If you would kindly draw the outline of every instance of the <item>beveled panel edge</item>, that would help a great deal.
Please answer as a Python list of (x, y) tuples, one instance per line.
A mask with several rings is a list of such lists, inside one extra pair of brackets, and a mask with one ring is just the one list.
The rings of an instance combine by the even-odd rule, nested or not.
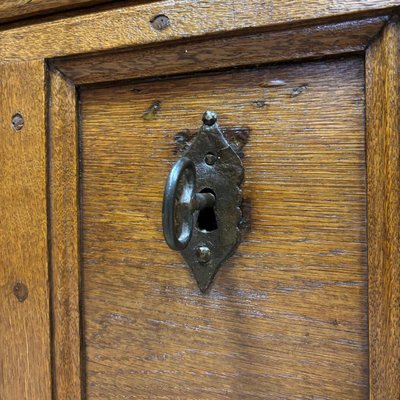
[(51, 273), (50, 285), (51, 289), (52, 351), (52, 370), (53, 398), (59, 400), (81, 399), (84, 392), (82, 361), (83, 357), (80, 291), (81, 293), (79, 203), (78, 114), (78, 106), (76, 86), (58, 71), (49, 67), (47, 96), (48, 108), (47, 140), (48, 144), (48, 195), (50, 267)]
[(62, 58), (52, 60), (52, 65), (59, 69), (77, 85), (170, 75), (258, 64), (306, 59), (357, 52), (363, 52), (372, 39), (381, 31), (389, 17), (384, 16), (372, 18), (298, 28), (285, 31), (277, 31), (225, 38), (203, 40), (190, 43), (166, 44), (150, 48), (141, 48), (123, 52), (92, 55), (82, 57)]

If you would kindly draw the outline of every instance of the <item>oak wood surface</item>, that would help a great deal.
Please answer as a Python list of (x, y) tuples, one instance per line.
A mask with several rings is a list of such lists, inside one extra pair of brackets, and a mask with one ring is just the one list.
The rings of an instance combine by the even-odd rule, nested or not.
[[(0, 58), (3, 62), (10, 61), (50, 58), (59, 56), (74, 55), (127, 48), (133, 46), (213, 35), (233, 34), (245, 30), (260, 30), (281, 29), (286, 26), (297, 26), (314, 20), (314, 24), (326, 19), (343, 18), (352, 19), (356, 15), (366, 15), (392, 11), (393, 7), (400, 6), (400, 0), (370, 0), (366, 2), (355, 0), (340, 1), (324, 0), (301, 1), (285, 0), (271, 0), (268, 4), (263, 0), (256, 0), (241, 2), (233, 0), (198, 0), (194, 1), (180, 0), (166, 0), (148, 4), (143, 4), (61, 19), (3, 30), (0, 34)], [(159, 31), (153, 28), (150, 23), (155, 15), (165, 14), (172, 21), (166, 29)]]
[[(363, 60), (359, 57), (335, 61), (307, 63), (246, 70), (85, 90), (81, 92), (82, 227), (83, 241), (83, 296), (86, 352), (87, 398), (192, 399), (288, 399), (313, 398), (336, 399), (366, 399), (368, 394), (368, 343), (365, 144)], [(175, 135), (191, 135), (198, 129), (202, 112), (210, 107), (219, 113), (221, 126), (228, 132), (238, 132), (249, 141), (244, 148), (246, 175), (243, 191), (247, 230), (238, 251), (220, 270), (208, 294), (202, 296), (180, 255), (168, 249), (163, 240), (161, 228), (161, 208), (163, 188), (168, 173), (177, 156)], [(143, 113), (157, 99), (162, 106), (152, 119), (143, 119)]]
[(400, 55), (400, 24), (395, 21), (388, 24), (383, 33), (369, 48), (366, 55), (367, 124), (368, 164), (368, 188), (369, 200), (368, 204), (369, 282), (370, 367), (371, 400), (396, 400), (400, 398), (400, 233)]
[[(2, 267), (0, 273), (1, 311), (0, 341), (7, 344), (0, 347), (0, 398), (9, 398), (46, 399), (50, 398), (50, 374), (49, 370), (50, 354), (48, 285), (49, 281), (46, 268), (47, 262), (45, 211), (46, 203), (43, 185), (45, 178), (43, 174), (45, 129), (45, 91), (43, 62), (45, 58), (103, 52), (96, 60), (100, 62), (111, 62), (109, 66), (95, 68), (93, 81), (84, 70), (91, 60), (81, 70), (73, 69), (79, 74), (83, 71), (89, 83), (107, 79), (114, 74), (112, 80), (130, 78), (135, 74), (142, 77), (158, 74), (164, 74), (168, 66), (161, 56), (165, 54), (178, 73), (196, 70), (213, 69), (207, 54), (202, 54), (200, 43), (187, 43), (189, 50), (197, 46), (198, 53), (189, 53), (201, 61), (202, 66), (197, 67), (195, 60), (173, 61), (176, 56), (166, 48), (160, 54), (155, 50), (138, 48), (138, 71), (130, 73), (132, 52), (125, 51), (121, 54), (123, 63), (120, 70), (115, 69), (115, 62), (111, 63), (113, 57), (106, 54), (110, 51), (118, 51), (137, 46), (158, 44), (180, 39), (199, 39), (213, 35), (229, 35), (250, 32), (257, 34), (261, 31), (266, 31), (278, 40), (283, 40), (284, 34), (278, 30), (292, 29), (286, 37), (292, 39), (292, 45), (286, 48), (291, 51), (292, 59), (352, 51), (362, 50), (365, 46), (367, 30), (349, 30), (354, 36), (345, 35), (344, 26), (350, 28), (351, 22), (340, 23), (330, 32), (338, 37), (338, 44), (329, 45), (326, 34), (317, 32), (319, 23), (347, 20), (365, 16), (389, 14), (395, 11), (391, 7), (398, 7), (400, 2), (395, 0), (347, 1), (316, 0), (310, 2), (285, 0), (269, 2), (267, 9), (264, 2), (260, 0), (250, 2), (218, 1), (205, 1), (186, 2), (182, 0), (160, 2), (148, 5), (121, 7), (117, 9), (68, 18), (55, 16), (39, 24), (32, 20), (30, 25), (21, 26), (10, 29), (4, 26), (0, 32), (0, 64), (1, 84), (0, 123), (2, 127), (2, 142), (0, 146), (1, 179), (3, 190), (0, 195), (0, 206), (2, 225), (0, 240)], [(368, 173), (369, 187), (368, 213), (373, 216), (368, 225), (370, 246), (369, 263), (372, 272), (369, 277), (370, 295), (370, 381), (372, 398), (397, 399), (400, 391), (399, 376), (399, 286), (398, 270), (399, 266), (398, 196), (399, 171), (396, 167), (398, 144), (398, 66), (398, 28), (391, 24), (382, 38), (373, 45), (367, 53), (367, 94), (370, 100), (367, 104), (367, 111), (371, 116), (368, 125), (368, 159), (371, 166)], [(73, 197), (74, 174), (72, 161), (75, 156), (71, 148), (74, 144), (71, 127), (68, 123), (74, 123), (71, 111), (74, 107), (72, 82), (62, 82), (59, 75), (59, 89), (66, 99), (65, 103), (52, 94), (51, 98), (59, 101), (59, 110), (51, 110), (48, 116), (53, 116), (55, 120), (48, 125), (58, 127), (56, 134), (59, 139), (55, 144), (56, 157), (49, 178), (55, 178), (55, 197), (50, 200), (57, 213), (53, 227), (50, 220), (51, 236), (50, 241), (55, 261), (53, 271), (55, 275), (50, 282), (55, 295), (52, 312), (54, 320), (53, 335), (54, 366), (58, 371), (54, 377), (55, 386), (54, 391), (55, 396), (79, 396), (79, 362), (76, 356), (78, 345), (77, 291), (79, 283), (79, 265), (76, 258), (75, 226), (77, 222), (74, 216), (66, 211), (76, 209)], [(365, 353), (361, 354), (361, 347), (366, 348), (366, 338), (362, 336), (360, 327), (350, 332), (358, 337), (355, 341), (335, 337), (329, 344), (325, 353), (314, 346), (316, 336), (318, 344), (328, 337), (316, 335), (315, 320), (308, 332), (306, 322), (300, 328), (296, 325), (292, 333), (289, 323), (283, 324), (280, 314), (273, 316), (275, 331), (270, 335), (272, 346), (267, 358), (275, 368), (274, 356), (279, 368), (270, 376), (268, 372), (261, 376), (260, 380), (269, 380), (260, 390), (270, 385), (272, 379), (280, 383), (285, 376), (283, 365), (296, 366), (308, 363), (307, 357), (292, 359), (292, 354), (297, 354), (298, 348), (306, 347), (304, 353), (317, 352), (311, 362), (319, 367), (309, 376), (309, 371), (291, 374), (289, 381), (294, 389), (301, 388), (295, 395), (299, 396), (316, 380), (320, 370), (319, 360), (325, 366), (338, 358), (343, 352), (331, 357), (332, 349), (339, 343), (357, 348), (346, 357), (347, 371), (351, 368), (351, 362), (359, 367), (363, 361), (363, 371), (359, 370), (356, 375), (351, 371), (352, 381), (341, 375), (328, 385), (324, 379), (318, 384), (321, 391), (329, 385), (329, 390), (336, 390), (335, 384), (340, 381), (345, 384), (341, 391), (350, 390), (352, 398), (362, 397), (362, 392), (366, 396), (366, 378)], [(247, 287), (243, 291), (241, 287), (233, 289), (226, 284), (216, 295), (218, 307), (221, 303), (228, 312), (225, 332), (229, 332), (235, 321), (233, 314), (241, 316), (243, 306), (248, 316), (247, 303), (256, 316), (266, 302), (255, 291), (257, 299), (253, 300)], [(166, 343), (167, 352), (159, 350), (165, 344), (162, 342), (149, 357), (158, 365), (179, 365), (179, 356), (186, 366), (192, 361), (197, 362), (199, 353), (212, 368), (214, 355), (227, 349), (221, 346), (211, 356), (211, 362), (202, 349), (196, 352), (172, 353)], [(349, 298), (365, 308), (365, 288), (361, 283), (365, 277), (364, 263), (365, 259), (365, 247), (347, 250), (342, 253), (336, 249), (328, 249), (327, 254), (336, 255), (354, 263), (357, 275), (355, 285), (362, 292)], [(254, 376), (247, 377), (245, 368), (252, 363), (246, 350), (240, 353), (240, 362), (236, 365), (232, 363), (232, 370), (216, 378), (224, 381), (228, 398), (232, 398), (236, 392), (237, 377), (244, 377), (244, 385), (238, 389), (244, 391), (248, 389)], [(8, 114), (16, 111), (11, 109), (14, 104), (23, 104), (25, 109), (34, 117), (35, 126), (30, 119), (22, 131), (32, 133), (19, 147), (18, 135), (10, 139), (7, 135), (10, 128)], [(311, 248), (307, 238), (302, 247), (296, 248), (297, 253), (289, 252), (286, 257), (290, 260), (303, 258), (304, 264), (312, 260), (312, 278), (317, 277), (316, 282), (320, 284), (320, 268), (326, 264), (317, 265), (322, 253), (312, 254), (314, 243), (311, 239)], [(277, 284), (275, 290), (283, 295), (285, 291), (294, 291), (301, 287), (301, 293), (307, 293), (306, 300), (314, 301), (318, 288), (311, 285), (311, 296), (297, 274), (293, 282), (286, 286)], [(172, 23), (170, 27), (161, 32), (155, 32), (149, 26), (149, 17), (161, 12), (167, 13)], [(125, 332), (131, 328), (128, 321), (123, 319), (136, 305), (133, 301), (127, 305), (131, 308), (126, 314), (117, 312), (108, 318), (112, 321), (108, 328), (106, 317), (104, 331), (109, 333), (114, 324), (121, 324), (121, 331)], [(211, 305), (197, 296), (194, 287), (189, 287), (188, 291), (173, 301), (181, 301), (191, 304), (193, 294), (196, 308), (203, 301), (207, 310), (214, 309)], [(299, 205), (297, 219), (292, 226), (292, 234), (301, 236), (304, 226), (302, 217), (307, 216), (310, 210), (302, 210)], [(171, 262), (170, 269), (184, 268), (178, 258), (163, 254), (163, 262), (158, 262), (152, 271), (158, 272), (160, 266), (165, 268), (165, 262)], [(286, 348), (283, 356), (272, 355), (275, 342), (279, 343), (281, 333), (278, 328), (282, 328), (284, 339), (293, 344)], [(276, 79), (262, 81), (259, 87), (269, 92), (284, 90), (285, 85), (278, 84)], [(303, 43), (296, 35), (306, 32), (304, 25), (314, 25), (312, 46), (308, 49), (303, 44), (308, 39), (305, 35)], [(248, 336), (248, 331), (236, 323), (236, 331), (228, 339), (230, 349), (238, 345), (233, 339)], [(267, 244), (270, 251), (264, 264), (271, 260), (278, 258), (276, 251), (283, 252), (288, 250), (288, 245), (273, 247), (276, 243)], [(30, 13), (35, 7), (40, 6), (34, 12), (44, 5), (53, 6), (55, 1), (31, 0), (24, 9)], [(227, 58), (219, 62), (215, 68), (251, 63), (239, 58), (235, 60)], [(286, 54), (280, 55), (272, 49), (261, 62), (289, 60)], [(297, 82), (298, 94), (290, 98), (299, 100), (309, 93), (309, 85)], [(177, 378), (176, 370), (161, 370), (161, 383), (166, 375), (166, 384), (170, 383), (170, 378)], [(148, 389), (144, 376), (147, 372), (151, 376), (150, 383), (154, 381), (153, 370), (141, 370), (139, 381), (146, 384), (137, 390)], [(0, 3), (0, 20), (4, 14), (4, 8), (9, 14), (14, 12), (9, 8), (10, 0), (5, 0)], [(208, 316), (202, 316), (203, 325), (199, 329), (209, 334), (213, 326), (208, 323)], [(329, 226), (324, 229), (324, 233), (329, 233), (326, 240), (338, 240), (334, 229)], [(157, 63), (153, 72), (147, 73), (146, 66), (151, 61), (151, 57), (156, 57)], [(127, 247), (120, 243), (118, 248), (128, 252), (127, 260), (136, 266), (136, 259), (132, 258)], [(252, 105), (261, 109), (265, 108), (264, 99), (256, 99)], [(198, 116), (192, 113), (191, 132), (198, 126)], [(159, 221), (154, 202), (149, 220)], [(173, 330), (169, 321), (154, 318), (161, 323), (152, 326), (161, 326), (160, 332), (166, 324)], [(194, 365), (193, 376), (183, 380), (193, 381), (201, 368)], [(306, 321), (311, 308), (306, 301), (305, 312), (300, 316)], [(154, 224), (142, 230), (145, 235), (154, 234)], [(311, 333), (311, 342), (304, 338), (305, 344), (299, 339), (304, 332)], [(68, 134), (65, 147), (60, 143), (63, 129)], [(344, 82), (341, 89), (336, 86), (335, 91), (341, 91), (339, 98), (350, 94), (342, 94), (347, 90)], [(129, 384), (120, 388), (128, 397), (132, 392)], [(183, 326), (189, 331), (196, 324), (181, 320)], [(272, 388), (276, 393), (291, 390), (288, 386)], [(252, 355), (257, 354), (255, 362), (257, 367), (264, 362), (254, 349)], [(68, 6), (75, 0), (60, 0), (57, 5)], [(176, 286), (182, 287), (182, 283), (191, 278), (188, 274), (179, 280)], [(282, 237), (286, 233), (285, 222), (279, 220)], [(165, 291), (170, 294), (178, 289), (174, 286), (165, 286)], [(215, 39), (211, 39), (217, 46), (230, 39)], [(331, 325), (341, 328), (341, 320), (333, 319)], [(271, 227), (265, 226), (262, 237), (268, 237)], [(240, 262), (240, 252), (236, 261), (232, 259), (231, 270)], [(340, 311), (344, 303), (341, 299), (338, 306), (329, 312)], [(238, 308), (238, 297), (247, 292), (243, 301)], [(365, 245), (365, 239), (361, 238), (352, 245)], [(268, 52), (271, 45), (267, 39), (267, 34), (259, 34), (265, 38)], [(214, 379), (213, 371), (211, 367), (207, 371), (210, 380)], [(34, 59), (39, 61), (24, 64), (17, 61)], [(247, 276), (245, 269), (253, 269), (245, 263), (241, 274)], [(290, 316), (286, 312), (285, 317), (299, 321), (298, 315)], [(265, 281), (269, 292), (273, 279)], [(292, 305), (283, 301), (284, 312)], [(151, 253), (152, 247), (149, 238), (146, 249)], [(218, 395), (223, 399), (222, 388), (217, 388)], [(159, 229), (155, 236), (161, 246)], [(324, 330), (327, 324), (324, 319), (320, 325)], [(125, 288), (124, 295), (131, 296), (129, 289)], [(140, 300), (138, 304), (147, 306), (146, 300)], [(174, 158), (168, 155), (165, 159), (171, 163)], [(150, 282), (149, 286), (151, 294), (155, 284)], [(167, 277), (160, 277), (161, 282), (168, 282)], [(118, 278), (122, 277), (121, 268), (116, 274)], [(122, 383), (129, 378), (125, 374), (121, 379)], [(129, 286), (137, 283), (128, 278)], [(263, 326), (251, 321), (250, 326)], [(131, 349), (132, 344), (125, 344), (125, 349)], [(147, 289), (143, 286), (139, 293), (145, 293)], [(63, 317), (70, 325), (62, 325)], [(348, 250), (355, 258), (348, 259)], [(302, 112), (304, 116), (308, 116), (306, 107)], [(149, 361), (147, 353), (141, 360)], [(176, 49), (183, 49), (185, 45), (179, 44)], [(344, 80), (348, 78), (347, 74), (338, 78)], [(100, 391), (101, 385), (90, 393)], [(336, 173), (345, 174), (339, 167)], [(277, 198), (271, 204), (276, 208)], [(101, 384), (110, 385), (110, 379)], [(247, 209), (253, 209), (250, 204), (246, 203)], [(302, 173), (308, 163), (298, 171)], [(257, 283), (252, 282), (249, 285), (250, 289)], [(138, 263), (142, 266), (143, 259), (138, 259)], [(234, 38), (232, 42), (239, 43), (239, 39)], [(254, 169), (258, 169), (261, 164), (255, 164)], [(64, 361), (61, 377), (60, 366)], [(128, 374), (135, 374), (138, 370), (133, 370)], [(299, 189), (305, 191), (303, 187), (298, 183)], [(155, 203), (159, 204), (161, 198), (157, 198)], [(360, 217), (361, 213), (358, 209), (356, 216)], [(329, 122), (329, 117), (320, 124)], [(277, 304), (277, 295), (272, 300)], [(325, 281), (319, 287), (326, 287)], [(319, 313), (321, 304), (316, 306)], [(154, 334), (150, 339), (159, 338)], [(293, 121), (291, 126), (299, 126)], [(257, 122), (253, 123), (257, 132)], [(355, 257), (359, 261), (357, 269)], [(293, 343), (301, 343), (296, 348)], [(125, 217), (123, 209), (120, 216)], [(231, 278), (236, 282), (234, 273)], [(103, 327), (101, 319), (98, 325)], [(68, 388), (69, 379), (72, 387)], [(326, 352), (330, 353), (325, 360)], [(61, 70), (66, 66), (63, 62)], [(313, 170), (314, 177), (318, 173)], [(346, 45), (348, 50), (342, 50)], [(252, 114), (261, 111), (257, 109)], [(65, 168), (60, 165), (66, 163)], [(334, 139), (330, 137), (323, 140)], [(11, 216), (13, 210), (17, 211)], [(261, 220), (261, 225), (266, 221)], [(219, 282), (223, 284), (221, 277)]]
[[(43, 61), (19, 64), (0, 65), (0, 179), (1, 183), (0, 198), (0, 335), (0, 399), (36, 399), (51, 400), (49, 300), (48, 272), (46, 189), (45, 102), (45, 70)], [(20, 118), (14, 119), (14, 127), (11, 120), (16, 113), (20, 113), (24, 120), (23, 126)]]
[(385, 16), (354, 21), (350, 21), (304, 28), (229, 38), (209, 40), (195, 43), (187, 43), (161, 47), (86, 57), (54, 60), (53, 64), (78, 85), (109, 81), (165, 75), (239, 66), (316, 57), (360, 51), (364, 51), (367, 46), (380, 31), (388, 20)]
[(13, 19), (18, 19), (33, 15), (41, 14), (79, 7), (108, 2), (112, 2), (112, 0), (2, 0), (0, 4), (0, 22), (1, 22)]
[(78, 187), (77, 123), (76, 90), (73, 84), (56, 71), (50, 71), (50, 99), (51, 105), (49, 117), (49, 141), (51, 152), (49, 167), (49, 179), (51, 251), (52, 293), (53, 349), (53, 362), (54, 392), (57, 400), (81, 399), (81, 367), (79, 290), (80, 285), (78, 218), (79, 214), (77, 193)]

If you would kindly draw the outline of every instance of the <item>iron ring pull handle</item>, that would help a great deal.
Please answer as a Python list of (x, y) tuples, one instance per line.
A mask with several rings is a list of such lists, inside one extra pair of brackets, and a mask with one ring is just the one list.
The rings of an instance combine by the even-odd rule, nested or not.
[[(162, 213), (163, 230), (165, 239), (169, 247), (174, 250), (182, 250), (186, 248), (190, 241), (193, 230), (193, 215), (195, 211), (200, 210), (206, 207), (212, 207), (215, 203), (215, 198), (213, 194), (209, 193), (195, 193), (196, 181), (196, 169), (193, 161), (186, 157), (182, 157), (174, 165), (169, 175), (165, 186)], [(179, 186), (183, 178), (184, 180), (183, 185)], [(179, 194), (180, 187), (182, 188)]]

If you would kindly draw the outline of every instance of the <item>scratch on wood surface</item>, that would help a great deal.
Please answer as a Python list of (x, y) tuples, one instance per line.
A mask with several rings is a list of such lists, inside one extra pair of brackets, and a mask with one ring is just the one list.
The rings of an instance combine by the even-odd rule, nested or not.
[(257, 108), (261, 108), (265, 107), (267, 103), (266, 102), (265, 100), (256, 100), (251, 102), (253, 103), (252, 104)]
[(291, 97), (293, 98), (298, 96), (303, 93), (307, 90), (308, 90), (308, 84), (306, 83), (294, 88), (293, 89), (291, 93)]
[(262, 87), (274, 87), (285, 86), (286, 84), (287, 83), (283, 80), (277, 79), (271, 79), (273, 80), (268, 80), (261, 82), (259, 86)]

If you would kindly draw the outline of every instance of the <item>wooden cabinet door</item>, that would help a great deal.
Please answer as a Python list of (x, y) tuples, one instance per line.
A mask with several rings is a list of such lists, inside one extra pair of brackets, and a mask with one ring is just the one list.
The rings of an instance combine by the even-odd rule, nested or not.
[[(85, 88), (80, 91), (81, 204), (83, 333), (87, 398), (194, 399), (292, 399), (297, 398), (366, 399), (368, 391), (367, 248), (364, 81), (363, 60), (360, 56), (331, 61), (296, 63), (280, 66), (255, 68), (123, 84), (104, 88)], [(171, 166), (178, 157), (182, 142), (197, 134), (203, 111), (216, 110), (225, 136), (236, 142), (241, 141), (244, 165), (242, 242), (232, 258), (223, 264), (209, 290), (202, 294), (180, 254), (169, 249), (164, 242), (161, 223), (161, 210), (164, 185)]]
[[(400, 395), (400, 163), (400, 64), (398, 0), (305, 2), (288, 0), (242, 2), (169, 0), (139, 4), (114, 3), (4, 26), (0, 34), (0, 180), (0, 217), (7, 228), (1, 231), (0, 308), (0, 370), (0, 398), (46, 400), (105, 399), (253, 399), (398, 400)], [(163, 237), (162, 212), (164, 185), (171, 169), (200, 130), (202, 114), (207, 110), (216, 111), (221, 132), (240, 156), (244, 167), (239, 246), (220, 268), (208, 289), (202, 293), (181, 253), (169, 249)], [(100, 1), (66, 0), (26, 4), (25, 15)], [(9, 1), (0, 19), (17, 18)]]

